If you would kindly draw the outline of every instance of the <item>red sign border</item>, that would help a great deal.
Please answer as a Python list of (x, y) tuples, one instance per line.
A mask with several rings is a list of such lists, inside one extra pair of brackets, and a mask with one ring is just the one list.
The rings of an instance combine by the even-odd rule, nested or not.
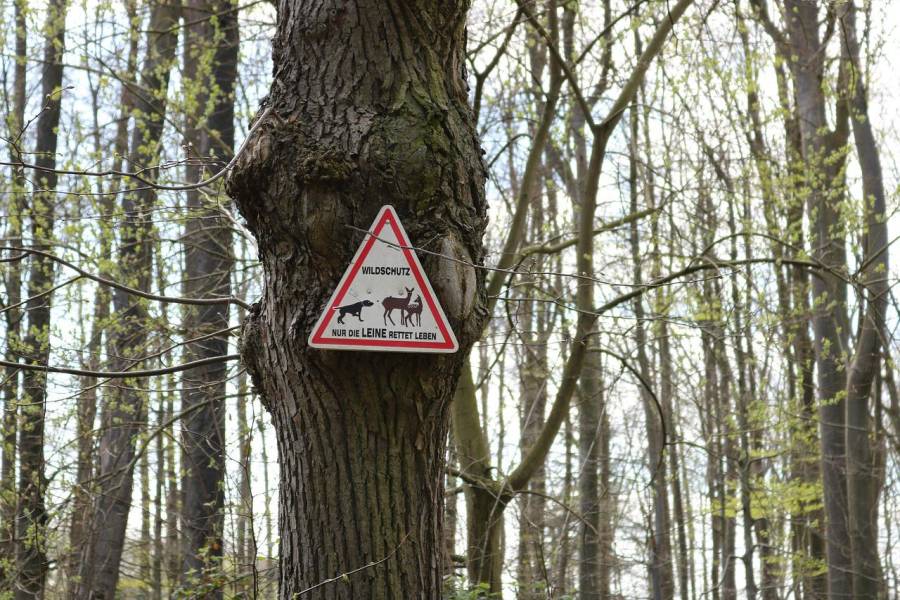
[[(410, 243), (393, 206), (385, 204), (367, 234), (367, 238), (354, 258), (350, 271), (345, 272), (336, 291), (327, 304), (320, 322), (309, 339), (309, 347), (356, 350), (377, 349), (389, 349), (393, 351), (411, 350), (421, 350), (453, 353), (458, 350), (458, 343), (446, 319), (446, 315), (434, 298), (434, 292), (429, 282), (422, 272), (418, 259), (410, 247)], [(388, 223), (398, 242), (405, 259), (413, 274), (425, 301), (432, 313), (443, 339), (439, 342), (429, 342), (381, 340), (345, 339), (325, 337), (324, 334), (335, 314), (335, 310), (342, 302), (362, 265), (384, 228)]]

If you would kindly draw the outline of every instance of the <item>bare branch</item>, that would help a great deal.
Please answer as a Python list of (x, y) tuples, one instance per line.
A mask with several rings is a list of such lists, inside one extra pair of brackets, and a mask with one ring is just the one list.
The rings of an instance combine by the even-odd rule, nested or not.
[[(77, 272), (83, 277), (104, 285), (118, 289), (139, 297), (160, 302), (191, 305), (210, 305), (233, 304), (240, 306), (245, 309), (249, 310), (250, 304), (234, 296), (225, 298), (193, 298), (164, 296), (142, 291), (89, 272), (66, 260), (47, 252), (35, 249), (9, 246), (0, 246), (0, 250), (18, 251), (24, 253), (16, 259), (23, 259), (25, 254), (32, 254), (52, 260)], [(5, 259), (8, 261), (13, 259)]]
[(0, 366), (16, 368), (28, 371), (34, 371), (75, 375), (85, 377), (115, 379), (138, 378), (180, 372), (207, 365), (239, 360), (240, 354), (231, 354), (206, 358), (177, 365), (155, 369), (127, 371), (97, 371), (45, 365), (13, 362), (13, 361), (0, 360)]

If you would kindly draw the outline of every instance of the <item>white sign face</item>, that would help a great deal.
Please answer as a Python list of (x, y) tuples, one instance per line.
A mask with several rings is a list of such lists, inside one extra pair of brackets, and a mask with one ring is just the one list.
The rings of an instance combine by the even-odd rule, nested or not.
[(458, 351), (458, 343), (426, 275), (392, 206), (383, 206), (309, 336), (309, 345), (313, 348), (396, 352), (452, 353)]

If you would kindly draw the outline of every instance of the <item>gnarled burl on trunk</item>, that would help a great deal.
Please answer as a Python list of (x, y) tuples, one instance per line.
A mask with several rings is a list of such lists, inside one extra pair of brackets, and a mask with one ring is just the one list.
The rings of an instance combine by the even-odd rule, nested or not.
[[(485, 221), (484, 167), (467, 96), (464, 65), (466, 2), (321, 2), (281, 0), (274, 44), (274, 79), (260, 123), (229, 177), (228, 190), (257, 240), (265, 277), (262, 297), (244, 324), (241, 353), (276, 427), (281, 465), (280, 506), (281, 598), (289, 598), (328, 579), (375, 562), (374, 566), (310, 591), (304, 598), (440, 598), (443, 553), (441, 532), (444, 456), (450, 402), (465, 355), (482, 330), (485, 300), (482, 271), (471, 266), (482, 262)], [(418, 254), (460, 342), (460, 353), (444, 355), (402, 354), (313, 350), (306, 344), (311, 329), (381, 205), (395, 206), (414, 245), (457, 259)]]

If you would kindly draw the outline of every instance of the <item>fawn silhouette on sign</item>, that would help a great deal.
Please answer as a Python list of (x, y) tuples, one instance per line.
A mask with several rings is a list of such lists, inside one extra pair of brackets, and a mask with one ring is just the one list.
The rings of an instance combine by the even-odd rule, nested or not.
[(404, 314), (402, 318), (402, 323), (407, 326), (413, 326), (413, 321), (415, 320), (414, 326), (421, 326), (421, 316), (423, 305), (421, 296), (417, 296), (416, 301), (407, 305), (407, 306), (404, 310)]
[(410, 301), (414, 289), (404, 288), (407, 292), (407, 297), (386, 297), (382, 302), (384, 309), (384, 324), (386, 325), (389, 319), (392, 325), (396, 325), (391, 316), (393, 311), (399, 309), (401, 312), (401, 321), (403, 321), (402, 317)]

